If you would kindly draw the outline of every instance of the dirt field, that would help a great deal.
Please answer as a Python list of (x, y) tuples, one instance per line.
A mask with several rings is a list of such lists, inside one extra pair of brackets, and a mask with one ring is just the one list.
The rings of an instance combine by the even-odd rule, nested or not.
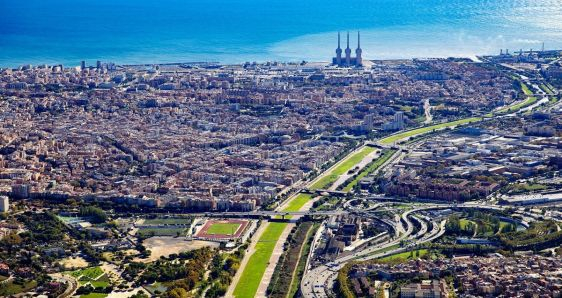
[(130, 297), (134, 294), (141, 292), (147, 295), (148, 296), (150, 296), (150, 293), (149, 293), (141, 287), (140, 287), (135, 288), (135, 289), (123, 292), (113, 292), (109, 294), (106, 298), (126, 298)]
[(182, 237), (152, 237), (144, 240), (143, 244), (147, 249), (151, 251), (150, 257), (146, 259), (138, 259), (138, 261), (147, 262), (154, 261), (158, 259), (162, 256), (166, 257), (173, 253), (176, 253), (193, 250), (204, 247), (219, 247), (219, 243), (212, 242), (208, 241), (198, 241), (200, 240), (189, 241)]
[(67, 270), (73, 269), (76, 268), (76, 269), (81, 268), (87, 267), (89, 265), (87, 261), (80, 257), (76, 257), (72, 258), (68, 258), (62, 259), (60, 262), (63, 267)]

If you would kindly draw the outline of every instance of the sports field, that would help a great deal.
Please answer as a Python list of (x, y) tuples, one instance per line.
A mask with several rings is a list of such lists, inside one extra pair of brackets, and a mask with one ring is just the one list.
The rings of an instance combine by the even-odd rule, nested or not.
[(163, 236), (178, 236), (185, 235), (186, 233), (186, 228), (181, 227), (179, 228), (143, 228), (145, 227), (138, 229), (137, 235), (141, 237)]
[(208, 220), (201, 229), (196, 235), (196, 237), (202, 238), (205, 240), (226, 240), (240, 237), (247, 226), (249, 222), (246, 220), (231, 219), (227, 220)]
[(104, 274), (103, 270), (100, 267), (96, 266), (97, 267), (92, 267), (84, 269), (68, 272), (66, 273), (76, 278), (84, 278), (84, 277), (90, 280), (95, 280), (100, 277)]
[(153, 219), (145, 219), (143, 223), (143, 225), (189, 225), (191, 222), (191, 218), (155, 218)]
[(241, 225), (240, 223), (214, 223), (208, 228), (207, 233), (213, 235), (217, 234), (224, 235), (234, 235)]

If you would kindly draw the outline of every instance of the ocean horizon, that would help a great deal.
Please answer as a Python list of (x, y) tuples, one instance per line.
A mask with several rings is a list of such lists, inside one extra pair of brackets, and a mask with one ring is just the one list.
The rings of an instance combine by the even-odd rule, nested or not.
[(514, 51), (536, 49), (562, 49), (562, 1), (502, 0), (372, 0), (339, 2), (315, 0), (305, 1), (210, 0), (205, 2), (197, 1), (167, 0), (163, 1), (127, 0), (116, 1), (60, 0), (43, 1), (39, 0), (3, 0), (0, 4), (0, 67), (15, 67), (26, 64), (62, 64), (76, 67), (83, 59), (90, 66), (98, 60), (120, 64), (141, 64), (187, 62), (217, 62), (225, 64), (274, 61), (292, 62), (307, 61), (321, 62), (330, 60), (337, 45), (337, 32), (342, 32), (342, 47), (345, 47), (345, 32), (350, 31), (350, 48), (357, 48), (357, 31), (361, 31), (361, 45), (365, 59), (373, 60), (380, 59), (461, 57), (500, 53), (500, 49)]

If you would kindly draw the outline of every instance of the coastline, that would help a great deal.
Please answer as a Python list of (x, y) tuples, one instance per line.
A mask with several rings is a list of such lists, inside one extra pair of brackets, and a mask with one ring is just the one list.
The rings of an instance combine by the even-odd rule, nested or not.
[[(224, 44), (224, 51), (212, 52), (197, 52), (187, 47), (184, 52), (177, 47), (168, 48), (157, 44), (139, 50), (133, 47), (122, 52), (108, 55), (94, 55), (87, 53), (82, 56), (61, 54), (57, 57), (42, 57), (33, 56), (26, 58), (9, 55), (9, 49), (0, 49), (0, 68), (17, 68), (24, 65), (62, 65), (74, 67), (79, 65), (83, 59), (89, 65), (94, 65), (97, 60), (122, 66), (135, 67), (157, 65), (201, 64), (240, 65), (247, 62), (260, 64), (269, 62), (286, 63), (299, 63), (303, 61), (314, 63), (329, 63), (337, 45), (334, 38), (338, 32), (330, 31), (313, 34), (304, 34), (297, 37), (266, 44), (251, 44), (248, 48), (261, 47), (261, 51), (234, 52), (227, 49), (233, 45)], [(362, 33), (361, 45), (364, 50), (364, 60), (403, 60), (420, 59), (467, 58), (476, 61), (478, 56), (499, 54), (499, 49), (537, 49), (542, 43), (539, 36), (531, 40), (526, 40), (515, 34), (508, 38), (498, 33), (486, 38), (482, 37), (483, 31), (470, 34), (461, 29), (446, 33), (437, 33), (438, 27), (423, 33), (406, 28), (365, 29)], [(553, 35), (560, 38), (549, 37), (546, 43), (547, 49), (562, 48), (562, 28)], [(355, 40), (351, 40), (351, 48), (355, 47)]]

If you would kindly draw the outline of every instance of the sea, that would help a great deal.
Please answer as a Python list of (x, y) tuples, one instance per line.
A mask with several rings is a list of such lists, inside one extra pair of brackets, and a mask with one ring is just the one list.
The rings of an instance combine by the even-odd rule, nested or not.
[(512, 51), (535, 49), (562, 49), (562, 0), (285, 0), (27, 0), (0, 0), (0, 67), (14, 67), (25, 64), (62, 64), (66, 66), (77, 66), (84, 59), (88, 65), (94, 65), (97, 60), (122, 64), (139, 64), (189, 62), (207, 62), (232, 63), (277, 61), (288, 62), (313, 61), (318, 62), (330, 60), (337, 45), (337, 32), (342, 33), (342, 47), (346, 47), (346, 32), (350, 31), (350, 47), (354, 50), (357, 46), (357, 32), (361, 31), (361, 45), (365, 59), (425, 58), (436, 57), (471, 57), (478, 55), (499, 53), (500, 49)]

